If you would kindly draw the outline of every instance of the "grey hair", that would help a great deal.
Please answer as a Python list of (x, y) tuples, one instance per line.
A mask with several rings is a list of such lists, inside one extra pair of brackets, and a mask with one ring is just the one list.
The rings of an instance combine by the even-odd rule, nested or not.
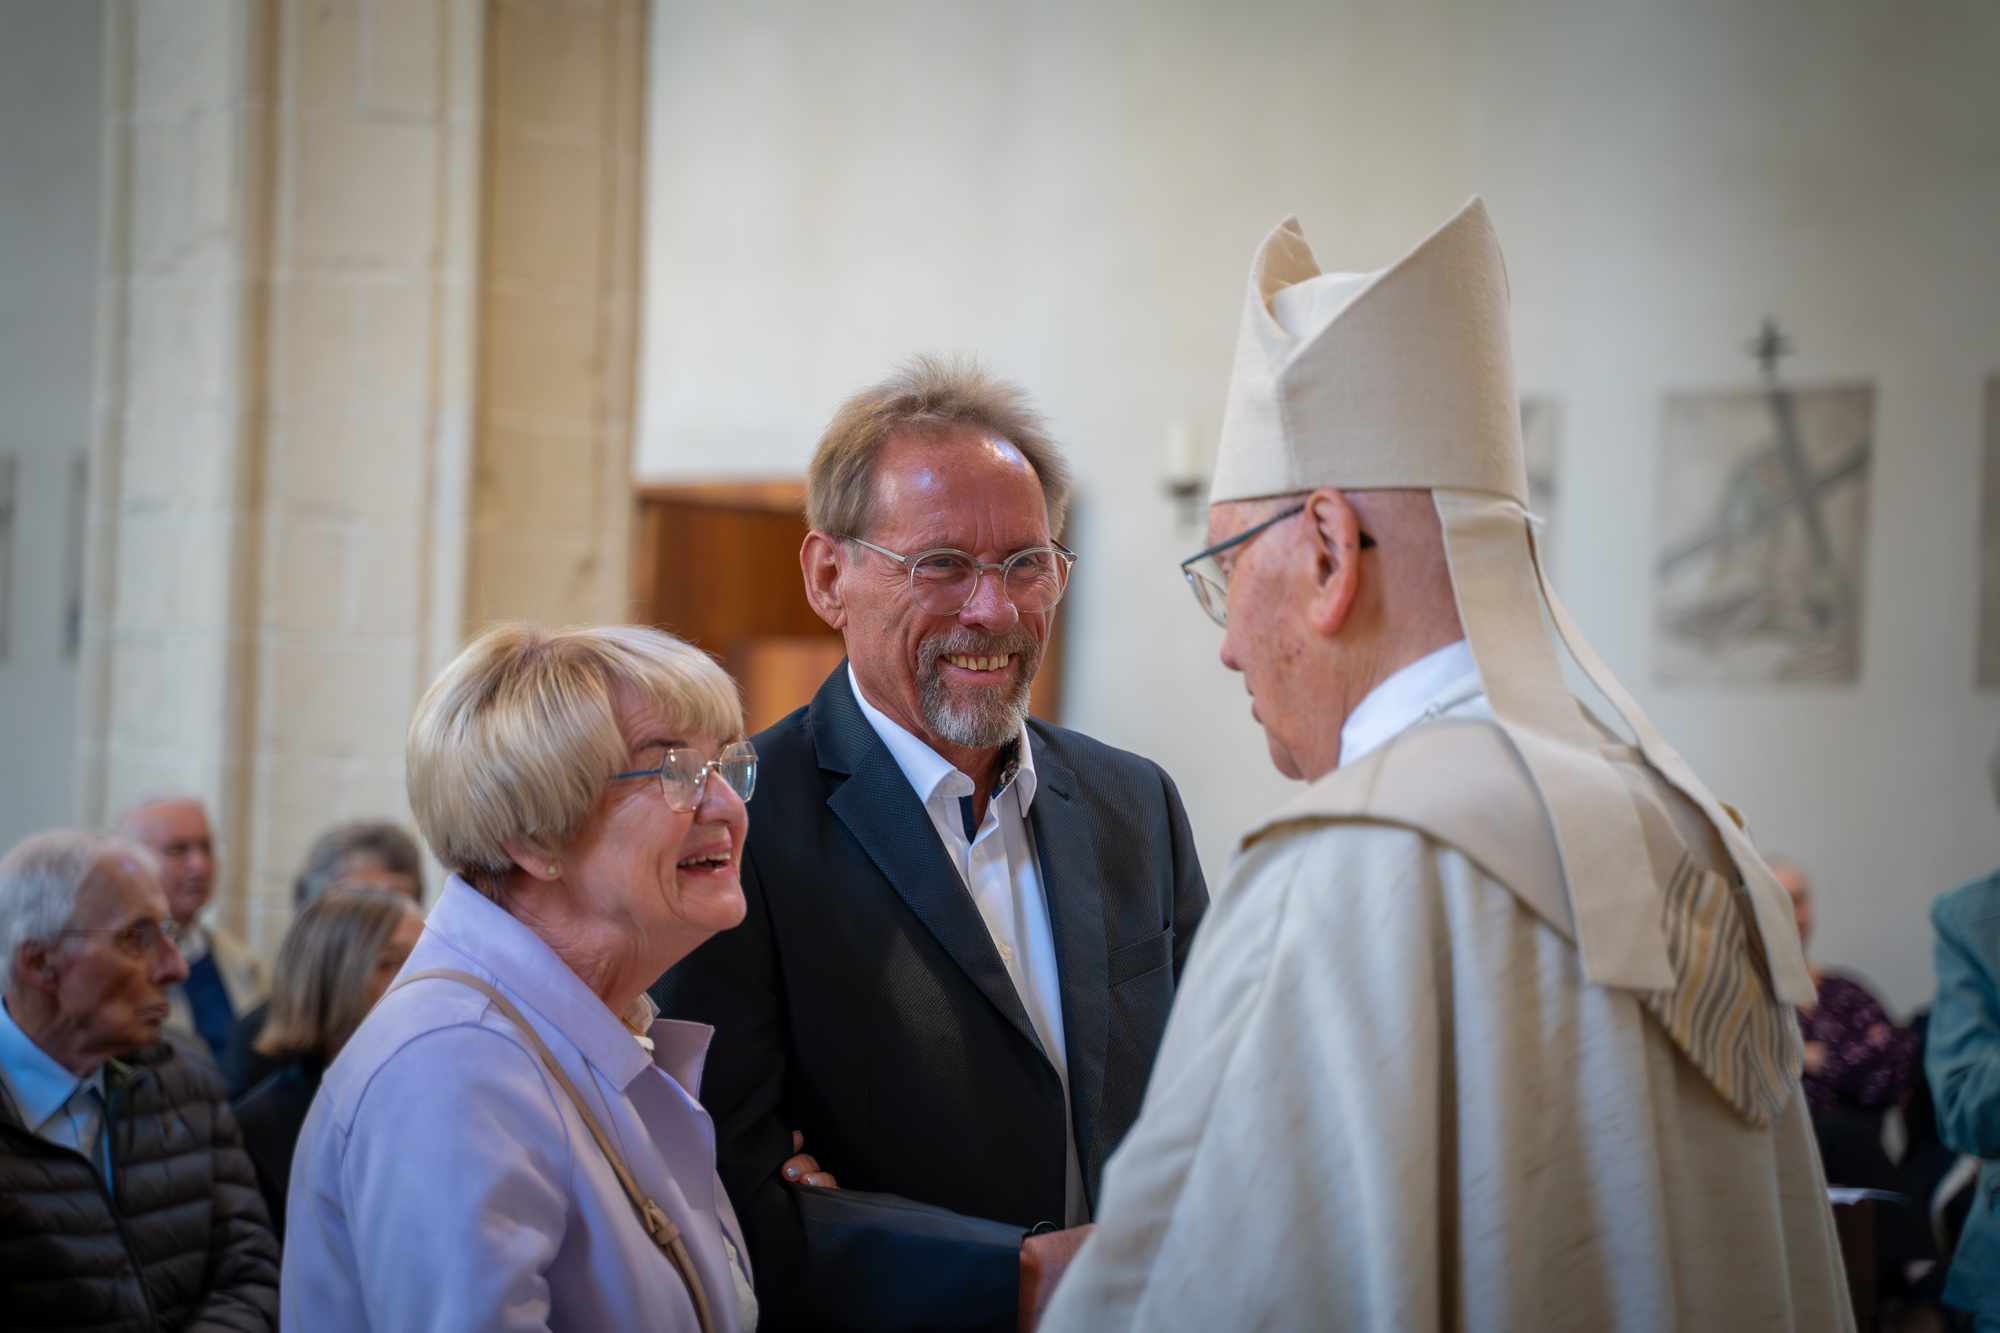
[(171, 804), (182, 804), (193, 805), (207, 814), (207, 805), (201, 797), (188, 791), (168, 788), (158, 788), (143, 791), (126, 803), (121, 809), (113, 825), (114, 829), (122, 832), (136, 815), (155, 806)]
[(348, 872), (355, 857), (369, 857), (386, 870), (408, 876), (415, 884), (421, 898), (423, 883), (421, 853), (413, 837), (401, 827), (389, 821), (350, 821), (325, 830), (310, 847), (305, 865), (294, 882), (295, 906), (302, 907)]
[(80, 830), (62, 829), (34, 834), (16, 844), (0, 862), (0, 948), (5, 948), (4, 972), (7, 989), (18, 989), (23, 980), (17, 973), (21, 945), (31, 942), (54, 946), (73, 920), (79, 891), (100, 864), (113, 857), (133, 860), (152, 869), (158, 862), (145, 849), (120, 838)]
[(989, 373), (975, 359), (919, 354), (881, 382), (853, 395), (840, 406), (825, 432), (808, 467), (807, 526), (836, 537), (865, 538), (876, 526), (874, 483), (879, 456), (893, 435), (913, 431), (933, 436), (964, 427), (1008, 440), (1033, 468), (1042, 489), (1052, 539), (1060, 535), (1070, 507), (1072, 481), (1070, 468), (1024, 389)]

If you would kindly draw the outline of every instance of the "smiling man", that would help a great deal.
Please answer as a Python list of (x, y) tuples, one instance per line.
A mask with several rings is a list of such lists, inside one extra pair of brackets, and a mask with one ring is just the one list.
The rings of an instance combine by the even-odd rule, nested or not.
[[(1090, 1220), (1102, 1163), (1134, 1118), (1206, 891), (1175, 785), (1155, 764), (1028, 716), (1028, 697), (1075, 557), (1055, 541), (1069, 504), (1069, 470), (1020, 391), (967, 365), (920, 358), (891, 379), (848, 400), (829, 427), (811, 465), (803, 575), (810, 604), (844, 635), (849, 656), (805, 707), (755, 738), (762, 765), (741, 872), (749, 918), (687, 958), (653, 991), (666, 1013), (715, 1025), (703, 1097), (716, 1119), (720, 1165), (753, 1250), (765, 1328), (1013, 1328), (1024, 1231), (1068, 1231)], [(1030, 1243), (1060, 1252), (1068, 1236)]]

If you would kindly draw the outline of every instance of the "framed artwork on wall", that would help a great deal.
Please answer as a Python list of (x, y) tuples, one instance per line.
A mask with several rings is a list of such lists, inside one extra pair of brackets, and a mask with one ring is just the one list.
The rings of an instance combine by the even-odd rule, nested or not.
[(2000, 689), (2000, 373), (1988, 376), (1984, 384), (1980, 610), (1976, 683), (1980, 689)]
[(1853, 683), (1859, 676), (1874, 387), (1860, 383), (1794, 389), (1777, 382), (1771, 357), (1764, 388), (1671, 394), (1666, 398), (1658, 490), (1658, 553), (1654, 570), (1655, 672), (1663, 682)]

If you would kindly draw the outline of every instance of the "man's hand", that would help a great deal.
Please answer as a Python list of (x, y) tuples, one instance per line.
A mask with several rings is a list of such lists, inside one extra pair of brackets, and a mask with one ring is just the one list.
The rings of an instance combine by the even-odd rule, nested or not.
[(1033, 1333), (1067, 1267), (1095, 1228), (1093, 1223), (1078, 1227), (1024, 1237), (1021, 1252), (1018, 1327), (1021, 1333)]
[(803, 1152), (803, 1133), (795, 1130), (792, 1134), (794, 1154), (783, 1163), (782, 1174), (786, 1180), (822, 1188), (838, 1188), (835, 1176), (822, 1170), (814, 1157)]

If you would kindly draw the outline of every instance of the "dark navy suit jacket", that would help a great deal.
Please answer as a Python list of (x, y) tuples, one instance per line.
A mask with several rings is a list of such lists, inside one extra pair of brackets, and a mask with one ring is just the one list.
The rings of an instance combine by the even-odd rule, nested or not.
[[(740, 871), (749, 911), (742, 926), (712, 938), (659, 981), (652, 991), (666, 1015), (715, 1026), (701, 1097), (716, 1122), (719, 1169), (750, 1243), (765, 1333), (794, 1328), (1014, 1328), (1019, 1236), (1040, 1223), (1063, 1225), (1066, 1164), (1063, 1092), (973, 901), (900, 767), (858, 708), (843, 662), (808, 705), (754, 738), (761, 762)], [(1079, 1162), (1093, 1201), (1104, 1161), (1135, 1120), (1183, 963), (1208, 895), (1175, 785), (1154, 763), (1036, 719), (1029, 721), (1038, 788), (1029, 813), (1054, 932)], [(778, 1175), (796, 1129), (841, 1190), (789, 1186)]]

